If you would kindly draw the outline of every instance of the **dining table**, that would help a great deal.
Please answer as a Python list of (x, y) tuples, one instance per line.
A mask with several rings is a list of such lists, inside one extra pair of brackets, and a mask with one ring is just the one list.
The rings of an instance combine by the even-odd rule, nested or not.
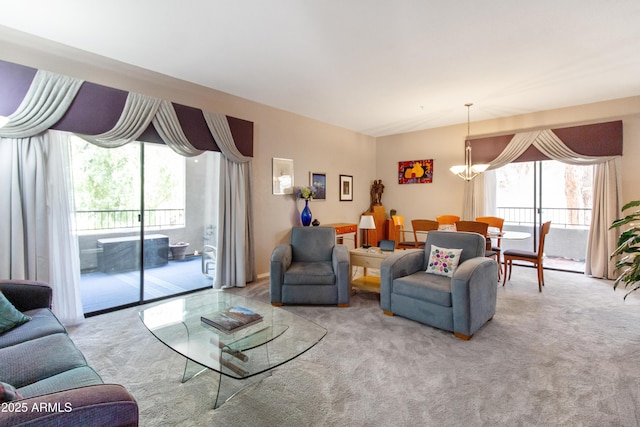
[(497, 238), (507, 240), (523, 240), (527, 239), (531, 237), (531, 233), (527, 232), (517, 231), (511, 231), (507, 230), (501, 231), (498, 229), (493, 229), (490, 227), (488, 231), (488, 236), (491, 238)]

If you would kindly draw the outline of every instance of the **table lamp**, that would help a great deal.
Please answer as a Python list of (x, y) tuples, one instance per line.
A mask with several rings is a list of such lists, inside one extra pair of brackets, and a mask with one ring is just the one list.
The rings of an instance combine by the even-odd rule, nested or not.
[[(359, 224), (359, 228), (365, 230), (376, 229), (376, 227), (373, 216), (371, 215), (362, 215)], [(368, 231), (364, 233), (365, 235), (365, 243), (362, 248), (370, 248), (371, 246), (368, 242)]]

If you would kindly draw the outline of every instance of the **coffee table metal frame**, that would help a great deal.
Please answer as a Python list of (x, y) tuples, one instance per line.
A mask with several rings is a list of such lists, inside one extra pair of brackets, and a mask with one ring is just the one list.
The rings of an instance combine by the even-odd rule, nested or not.
[[(182, 382), (185, 382), (202, 373), (210, 370), (219, 374), (218, 388), (214, 405), (217, 408), (247, 386), (260, 381), (274, 369), (299, 356), (317, 344), (327, 333), (326, 329), (285, 309), (221, 290), (208, 290), (158, 303), (142, 310), (139, 315), (144, 325), (159, 341), (186, 358)], [(242, 306), (263, 315), (263, 321), (232, 333), (225, 333), (201, 321), (201, 316), (207, 316), (231, 306)]]

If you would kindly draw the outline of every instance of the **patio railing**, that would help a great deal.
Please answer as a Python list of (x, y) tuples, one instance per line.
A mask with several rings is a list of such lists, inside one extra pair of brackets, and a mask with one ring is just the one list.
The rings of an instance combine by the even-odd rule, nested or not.
[[(554, 227), (577, 227), (581, 228), (590, 226), (591, 218), (591, 209), (587, 208), (549, 208), (541, 207), (543, 221), (551, 221)], [(505, 223), (509, 223), (521, 225), (526, 224), (533, 224), (538, 214), (538, 209), (519, 207), (497, 207), (497, 216), (505, 219)]]
[[(76, 227), (78, 231), (110, 230), (115, 229), (137, 229), (140, 225), (140, 210), (98, 210), (96, 211), (76, 211)], [(184, 226), (185, 222), (185, 209), (152, 209), (144, 211), (144, 222), (146, 227), (157, 228), (179, 226)]]

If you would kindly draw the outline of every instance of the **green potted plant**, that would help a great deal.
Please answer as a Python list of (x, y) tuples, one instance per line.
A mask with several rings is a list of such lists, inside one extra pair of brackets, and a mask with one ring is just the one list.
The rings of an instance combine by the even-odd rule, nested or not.
[[(615, 265), (615, 271), (622, 271), (613, 284), (615, 290), (620, 283), (624, 283), (626, 289), (632, 285), (632, 289), (625, 295), (624, 299), (632, 292), (640, 288), (640, 247), (640, 210), (635, 210), (630, 214), (613, 222), (609, 229), (617, 228), (626, 225), (630, 225), (627, 229), (621, 233), (618, 239), (618, 246), (611, 255), (611, 260), (615, 257), (619, 257)], [(640, 201), (632, 201), (623, 206), (622, 211), (635, 207), (640, 206)]]

